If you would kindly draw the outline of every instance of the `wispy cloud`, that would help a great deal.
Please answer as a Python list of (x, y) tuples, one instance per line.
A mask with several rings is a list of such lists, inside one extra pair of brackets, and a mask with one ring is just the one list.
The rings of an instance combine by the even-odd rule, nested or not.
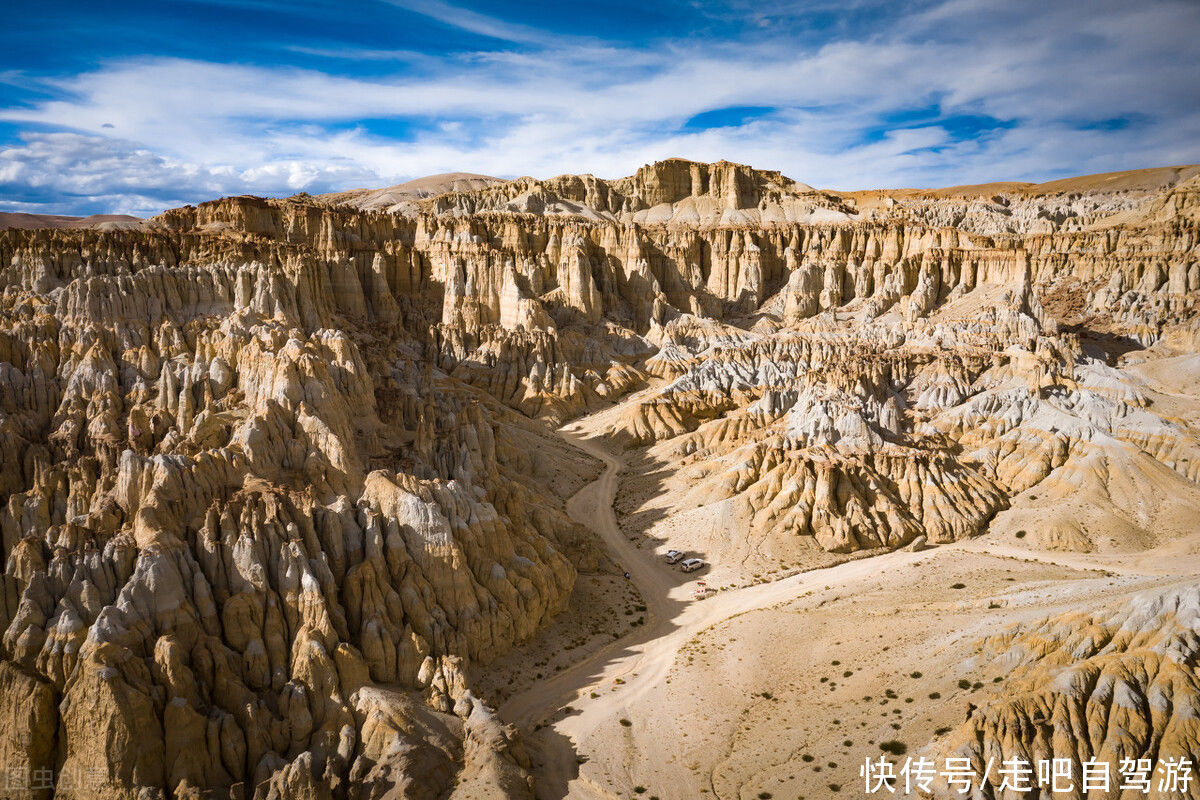
[(448, 26), (491, 38), (513, 43), (542, 45), (555, 44), (557, 38), (534, 27), (507, 22), (501, 19), (474, 11), (464, 6), (458, 6), (437, 0), (383, 0), (390, 4), (422, 15)]
[[(1168, 0), (1134, 6), (1108, 1), (1056, 4), (1019, 0), (1002, 6), (982, 0), (947, 0), (901, 15), (891, 6), (889, 25), (880, 31), (853, 14), (884, 13), (865, 4), (766, 6), (773, 27), (761, 33), (660, 41), (653, 48), (581, 36), (566, 38), (530, 26), (429, 0), (393, 0), (410, 11), (500, 43), (489, 50), (434, 52), (362, 48), (353, 56), (322, 38), (285, 43), (290, 50), (326, 60), (305, 65), (258, 65), (154, 56), (119, 57), (76, 75), (18, 78), (38, 91), (0, 111), (0, 120), (24, 133), (0, 155), (0, 197), (57, 210), (149, 210), (235, 191), (274, 194), (389, 183), (439, 171), (464, 170), (502, 175), (590, 172), (615, 178), (657, 158), (730, 159), (781, 170), (808, 183), (837, 188), (961, 183), (1000, 178), (1029, 179), (1200, 160), (1200, 54), (1191, 39), (1200, 27), (1200, 6)], [(835, 14), (825, 36), (800, 47), (785, 35), (799, 17)], [(395, 67), (367, 74), (344, 66), (367, 61)], [(746, 108), (772, 109), (766, 114), (736, 114)], [(727, 5), (722, 14), (745, 13)]]

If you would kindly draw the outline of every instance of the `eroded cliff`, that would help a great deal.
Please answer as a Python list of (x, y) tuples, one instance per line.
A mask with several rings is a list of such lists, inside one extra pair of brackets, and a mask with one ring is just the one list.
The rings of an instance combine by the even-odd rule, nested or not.
[(1193, 423), (1158, 412), (1117, 356), (1142, 347), (1195, 349), (1200, 288), (1200, 179), (1179, 172), (1135, 193), (1025, 194), (971, 225), (958, 200), (872, 199), (817, 191), (772, 172), (675, 160), (645, 167), (629, 179), (469, 180), (400, 197), (230, 198), (170, 211), (133, 229), (0, 231), (1, 528), (5, 568), (0, 606), (4, 763), (102, 776), (93, 796), (341, 797), (396, 792), (405, 797), (529, 795), (530, 778), (521, 744), (466, 685), (464, 663), (484, 664), (527, 640), (566, 604), (578, 572), (596, 567), (599, 546), (563, 512), (568, 483), (545, 428), (644, 389), (613, 426), (614, 437), (696, 478), (686, 504), (730, 503), (756, 549), (782, 561), (802, 544), (837, 553), (973, 537), (1024, 491), (1067, 499), (1089, 480), (1109, 492), (1113, 474), (1131, 464), (1188, 503), (1200, 470)]

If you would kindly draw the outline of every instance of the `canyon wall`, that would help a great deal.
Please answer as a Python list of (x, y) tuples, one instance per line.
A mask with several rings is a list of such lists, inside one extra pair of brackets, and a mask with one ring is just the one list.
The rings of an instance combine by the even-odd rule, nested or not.
[(518, 740), (466, 686), (464, 663), (484, 664), (525, 641), (566, 605), (578, 571), (594, 569), (600, 555), (588, 532), (568, 519), (550, 477), (558, 462), (545, 427), (606, 406), (638, 389), (612, 433), (629, 447), (666, 447), (677, 463), (708, 461), (705, 497), (735, 501), (751, 530), (783, 547), (802, 536), (835, 553), (975, 536), (1015, 495), (1037, 486), (1069, 494), (1069, 474), (1127, 460), (1190, 486), (1200, 473), (1196, 435), (1186, 423), (1156, 414), (1114, 359), (1132, 348), (1198, 342), (1200, 179), (1188, 178), (1152, 191), (1007, 215), (1006, 233), (981, 225), (950, 226), (925, 203), (866, 211), (860, 198), (815, 190), (774, 173), (676, 160), (649, 166), (618, 182), (583, 176), (477, 184), (380, 210), (354, 208), (353, 198), (225, 199), (170, 211), (133, 229), (0, 231), (0, 538), (5, 569), (0, 604), (0, 763), (96, 775), (94, 797), (339, 797), (397, 789), (403, 797), (529, 795), (528, 763)]

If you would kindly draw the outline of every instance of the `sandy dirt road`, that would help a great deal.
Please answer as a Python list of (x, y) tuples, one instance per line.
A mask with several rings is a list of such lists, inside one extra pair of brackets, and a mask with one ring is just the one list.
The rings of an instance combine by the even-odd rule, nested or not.
[[(623, 460), (604, 445), (602, 438), (591, 434), (594, 420), (584, 419), (559, 431), (566, 440), (606, 464), (603, 474), (571, 497), (566, 507), (572, 518), (590, 528), (603, 540), (612, 558), (629, 574), (645, 601), (647, 623), (560, 673), (510, 698), (500, 709), (501, 718), (525, 728), (535, 759), (538, 798), (607, 798), (619, 796), (586, 775), (578, 746), (603, 724), (611, 728), (614, 715), (633, 708), (666, 679), (682, 647), (704, 630), (747, 612), (779, 605), (831, 585), (851, 585), (884, 571), (896, 571), (925, 559), (953, 557), (953, 551), (965, 551), (1012, 559), (1028, 559), (1033, 553), (986, 540), (972, 540), (918, 553), (898, 551), (804, 572), (780, 580), (722, 592), (700, 602), (692, 596), (694, 581), (681, 583), (678, 571), (660, 560), (652, 551), (639, 549), (621, 531), (613, 507)], [(1136, 574), (1160, 572), (1113, 559), (1045, 552), (1036, 554), (1039, 562), (1077, 569)]]
[[(537, 772), (539, 798), (610, 797), (611, 792), (579, 776), (576, 744), (615, 710), (636, 705), (638, 698), (665, 678), (680, 648), (699, 631), (738, 614), (790, 600), (810, 589), (867, 575), (886, 566), (898, 566), (921, 558), (920, 554), (897, 552), (794, 575), (786, 579), (721, 593), (701, 602), (691, 599), (692, 584), (680, 585), (673, 568), (659, 561), (653, 553), (637, 549), (621, 532), (612, 506), (622, 461), (596, 440), (582, 437), (574, 426), (562, 431), (564, 438), (605, 463), (606, 469), (599, 478), (579, 491), (568, 503), (567, 510), (574, 520), (591, 527), (605, 542), (612, 557), (629, 573), (647, 604), (647, 624), (563, 672), (509, 699), (500, 709), (501, 718), (530, 729), (539, 724), (549, 724), (546, 732), (536, 738), (542, 761)], [(594, 686), (616, 686), (604, 695), (604, 702), (592, 702), (563, 715), (561, 711)]]

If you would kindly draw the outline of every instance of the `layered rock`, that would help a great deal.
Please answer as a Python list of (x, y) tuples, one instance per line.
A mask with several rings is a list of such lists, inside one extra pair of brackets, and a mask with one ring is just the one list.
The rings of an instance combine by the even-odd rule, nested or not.
[(0, 756), (8, 764), (96, 775), (96, 796), (346, 797), (354, 793), (426, 797), (529, 793), (528, 766), (519, 741), (469, 690), (464, 671), (526, 641), (566, 604), (578, 570), (596, 566), (596, 544), (564, 515), (560, 461), (544, 426), (606, 407), (637, 389), (613, 433), (696, 473), (699, 499), (732, 505), (754, 535), (839, 553), (972, 537), (1023, 491), (1060, 492), (1133, 463), (1191, 488), (1198, 476), (1196, 435), (1187, 422), (1161, 413), (1117, 359), (1130, 348), (1196, 346), (1200, 283), (1197, 179), (1181, 173), (1154, 189), (1083, 200), (1045, 192), (1021, 202), (1078, 209), (1071, 224), (968, 224), (955, 205), (901, 196), (869, 207), (865, 198), (813, 190), (774, 172), (669, 160), (614, 182), (581, 175), (499, 182), (475, 177), (401, 191), (281, 200), (236, 197), (170, 211), (133, 229), (11, 230), (0, 233), (0, 541), (5, 568), (0, 603)]
[[(1194, 762), (1200, 746), (1200, 681), (1196, 680), (1200, 657), (1200, 591), (1192, 588), (1140, 595), (1120, 607), (1077, 612), (1023, 625), (989, 638), (981, 645), (979, 660), (1002, 665), (1008, 673), (1003, 685), (936, 748), (940, 757), (968, 758), (977, 775), (985, 775), (989, 760), (994, 766), (1016, 761), (1035, 766), (1027, 784), (1037, 785), (1037, 762), (1061, 759), (1070, 766), (1072, 789), (1055, 793), (1075, 797), (1140, 795), (1158, 798), (1193, 798), (1200, 795), (1194, 779), (1181, 784), (1168, 776), (1168, 763)], [(1081, 792), (1082, 763), (1092, 761), (1109, 765), (1109, 792)], [(996, 766), (982, 787), (976, 787), (977, 796), (1014, 797), (1021, 793), (1000, 786), (1005, 779)], [(1120, 788), (1138, 780), (1138, 773), (1144, 774), (1147, 791)], [(941, 782), (934, 796), (960, 796)]]

